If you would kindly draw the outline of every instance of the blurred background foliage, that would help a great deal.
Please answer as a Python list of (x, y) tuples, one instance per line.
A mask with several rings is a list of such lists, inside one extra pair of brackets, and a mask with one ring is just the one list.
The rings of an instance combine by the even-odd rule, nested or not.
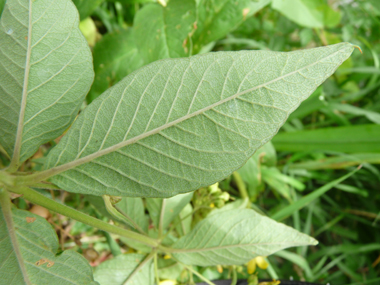
[[(380, 0), (160, 0), (124, 0), (116, 1), (94, 0), (73, 0), (79, 11), (81, 22), (80, 27), (93, 51), (96, 78), (87, 99), (88, 104), (111, 86), (133, 71), (155, 60), (172, 57), (183, 57), (214, 51), (236, 51), (246, 49), (289, 51), (326, 45), (347, 41), (361, 47), (362, 54), (357, 51), (308, 99), (294, 112), (273, 140), (262, 148), (239, 170), (219, 184), (197, 190), (189, 203), (167, 223), (180, 235), (182, 230), (172, 220), (179, 217), (189, 217), (187, 228), (192, 226), (216, 209), (226, 207), (250, 207), (261, 213), (291, 226), (318, 239), (320, 243), (314, 247), (301, 247), (280, 252), (260, 262), (265, 264), (256, 268), (256, 260), (245, 266), (229, 267), (193, 268), (208, 279), (227, 279), (237, 272), (238, 278), (246, 279), (257, 274), (261, 278), (276, 278), (302, 280), (334, 284), (380, 284), (380, 277), (380, 37)], [(29, 205), (22, 198), (18, 198), (18, 207), (42, 213), (57, 228), (62, 248), (74, 248), (83, 253), (95, 267), (111, 257), (130, 252), (145, 252), (136, 245), (126, 245), (123, 240), (66, 218)], [(94, 197), (51, 191), (50, 196), (105, 220), (111, 219), (102, 201)], [(164, 255), (159, 261), (161, 280), (176, 280), (184, 284), (192, 278), (185, 269)], [(39, 161), (58, 140), (44, 146), (25, 166), (39, 168)], [(140, 227), (154, 229), (154, 219), (148, 224), (143, 214)], [(144, 201), (147, 212), (153, 207)], [(362, 169), (352, 173), (360, 164)], [(0, 0), (0, 11), (5, 1)], [(201, 281), (195, 275), (194, 281)]]

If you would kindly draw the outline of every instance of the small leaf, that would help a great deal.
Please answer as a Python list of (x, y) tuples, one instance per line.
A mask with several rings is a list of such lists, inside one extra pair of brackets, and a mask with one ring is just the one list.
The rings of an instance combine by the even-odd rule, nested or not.
[(166, 229), (169, 225), (179, 214), (184, 207), (189, 203), (193, 196), (193, 193), (186, 193), (188, 194), (177, 195), (168, 199), (154, 198), (146, 198), (147, 204), (147, 208), (148, 210), (154, 225), (158, 228), (160, 220), (162, 218), (162, 229)]
[(94, 275), (95, 280), (102, 285), (126, 285), (130, 284), (143, 285), (154, 285), (154, 279), (153, 264), (152, 259), (147, 260), (145, 255), (139, 254), (121, 254), (114, 258), (101, 263), (95, 270)]
[(89, 284), (93, 285), (98, 284), (93, 281), (92, 270), (86, 259), (78, 253), (71, 250), (67, 250), (57, 255), (58, 247), (58, 241), (56, 233), (48, 222), (43, 218), (29, 212), (9, 207), (2, 202), (0, 206), (0, 268), (1, 284), (13, 285), (26, 284), (75, 284), (80, 285)]
[(190, 52), (188, 37), (192, 30), (196, 20), (195, 15), (195, 0), (170, 0), (166, 8), (159, 4), (149, 4), (143, 7), (136, 15), (134, 21), (134, 29), (135, 41), (140, 53), (146, 64), (160, 59), (169, 58), (175, 58), (188, 56)]
[(91, 52), (85, 39), (78, 28), (79, 24), (78, 13), (70, 0), (53, 1), (45, 0), (36, 1), (20, 0), (7, 0), (0, 22), (0, 40), (1, 44), (0, 55), (0, 143), (12, 160), (11, 166), (16, 167), (32, 155), (40, 145), (49, 141), (59, 136), (68, 128), (75, 118), (93, 79), (92, 62)]
[(62, 189), (73, 192), (97, 195), (167, 197), (191, 191), (221, 180), (243, 165), (254, 152), (274, 136), (290, 114), (305, 99), (352, 53), (354, 48), (349, 42), (326, 47), (288, 53), (263, 51), (219, 52), (186, 58), (161, 60), (135, 71), (95, 100), (81, 114), (60, 142), (48, 155), (45, 166), (46, 171), (35, 174), (40, 180), (52, 176), (51, 181)]
[(237, 210), (219, 211), (216, 213), (211, 213), (208, 217), (197, 224), (189, 234), (179, 239), (172, 247), (176, 249), (172, 254), (179, 261), (189, 265), (207, 266), (211, 266), (220, 264), (225, 265), (234, 265), (243, 264), (258, 256), (267, 256), (282, 249), (296, 246), (313, 245), (318, 244), (316, 240), (289, 227), (261, 215), (250, 209), (239, 209)]

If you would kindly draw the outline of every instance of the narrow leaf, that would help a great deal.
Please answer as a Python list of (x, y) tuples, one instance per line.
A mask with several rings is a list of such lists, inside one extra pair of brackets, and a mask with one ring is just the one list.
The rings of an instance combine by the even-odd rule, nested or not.
[(243, 165), (254, 152), (273, 137), (292, 111), (305, 99), (352, 53), (353, 47), (349, 42), (326, 47), (286, 53), (263, 51), (220, 52), (186, 58), (161, 60), (135, 71), (95, 100), (79, 117), (57, 146), (48, 155), (44, 171), (35, 175), (35, 179), (45, 179), (50, 176), (53, 183), (68, 191), (97, 195), (115, 195), (155, 197), (167, 197), (191, 191), (219, 181)]
[(74, 5), (70, 0), (55, 1), (49, 0), (34, 1), (30, 0), (7, 0), (0, 22), (0, 79), (0, 143), (12, 160), (12, 166), (15, 168), (33, 154), (40, 145), (61, 135), (70, 125), (75, 118), (93, 79), (91, 53), (86, 41), (78, 27), (79, 23), (78, 14)]
[(303, 197), (292, 204), (284, 208), (277, 212), (271, 217), (275, 220), (282, 220), (289, 216), (300, 209), (301, 209), (331, 189), (336, 185), (342, 182), (351, 176), (359, 170), (359, 168), (358, 168), (353, 171), (341, 177), (326, 184), (307, 195), (303, 196)]
[(380, 125), (369, 125), (357, 125), (341, 127), (332, 127), (313, 130), (306, 130), (294, 132), (283, 132), (279, 134), (273, 139), (273, 143), (276, 149), (280, 151), (290, 151), (294, 152), (307, 151), (333, 151), (349, 153), (359, 153), (363, 151), (363, 149), (367, 152), (380, 152)]
[(26, 284), (75, 284), (79, 285), (90, 284), (94, 285), (99, 283), (93, 281), (92, 270), (86, 259), (75, 251), (69, 250), (64, 251), (58, 255), (58, 241), (56, 233), (48, 222), (40, 216), (11, 207), (9, 200), (4, 190), (0, 190), (0, 268), (1, 284), (13, 285)]
[(122, 254), (110, 260), (103, 262), (96, 268), (94, 273), (94, 277), (97, 282), (102, 285), (126, 285), (130, 284), (137, 285), (153, 285), (154, 283), (153, 263), (151, 258), (147, 259), (145, 255), (139, 254)]
[(288, 247), (317, 244), (316, 240), (285, 225), (276, 222), (249, 209), (236, 209), (238, 210), (219, 211), (215, 214), (210, 215), (205, 219), (198, 223), (189, 234), (179, 239), (172, 247), (175, 248), (173, 256), (181, 262), (188, 265), (209, 266), (221, 264), (224, 265), (232, 265), (243, 264), (257, 256), (267, 256), (275, 252)]

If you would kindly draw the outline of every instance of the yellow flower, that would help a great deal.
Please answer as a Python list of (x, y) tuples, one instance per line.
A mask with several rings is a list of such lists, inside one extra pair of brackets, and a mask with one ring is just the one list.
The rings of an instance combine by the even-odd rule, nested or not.
[(256, 270), (256, 266), (257, 266), (261, 269), (267, 269), (268, 265), (269, 265), (265, 258), (261, 256), (258, 256), (248, 262), (247, 266), (247, 270), (249, 274), (253, 274)]

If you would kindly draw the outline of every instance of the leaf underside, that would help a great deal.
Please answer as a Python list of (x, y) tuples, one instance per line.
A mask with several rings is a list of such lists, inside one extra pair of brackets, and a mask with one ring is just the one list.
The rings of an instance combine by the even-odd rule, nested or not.
[(0, 20), (0, 143), (16, 165), (33, 155), (40, 145), (58, 137), (67, 129), (75, 118), (93, 79), (92, 62), (91, 53), (86, 41), (78, 28), (79, 23), (78, 12), (70, 0), (55, 1), (47, 0), (34, 1), (22, 0), (8, 0)]
[(238, 209), (234, 210), (219, 211), (210, 215), (205, 219), (198, 223), (191, 232), (177, 241), (172, 247), (178, 249), (173, 255), (176, 259), (188, 265), (209, 266), (221, 264), (224, 265), (236, 265), (245, 263), (257, 256), (267, 256), (285, 248), (306, 245), (313, 245), (318, 244), (316, 240), (289, 227), (283, 224), (276, 222), (249, 209)]
[(349, 57), (354, 48), (349, 42), (325, 47), (286, 53), (282, 52), (260, 51), (218, 52), (186, 58), (161, 60), (148, 65), (134, 72), (99, 97), (82, 113), (64, 138), (49, 154), (45, 167), (47, 176), (52, 176), (51, 181), (67, 191), (97, 195), (111, 195), (153, 197), (167, 197), (191, 191), (219, 181), (243, 165), (254, 152), (274, 136), (292, 111), (305, 99)]
[(0, 268), (1, 284), (13, 285), (26, 284), (74, 284), (81, 285), (88, 284), (95, 285), (92, 275), (92, 269), (85, 258), (75, 251), (67, 250), (58, 255), (56, 253), (58, 249), (58, 241), (56, 233), (48, 222), (40, 216), (24, 211), (13, 208), (11, 213), (13, 224), (12, 230), (16, 232), (16, 244), (19, 248), (26, 271), (24, 275), (20, 267), (20, 262), (17, 257), (14, 249), (15, 243), (12, 244), (9, 226), (5, 221), (4, 210), (0, 205)]

